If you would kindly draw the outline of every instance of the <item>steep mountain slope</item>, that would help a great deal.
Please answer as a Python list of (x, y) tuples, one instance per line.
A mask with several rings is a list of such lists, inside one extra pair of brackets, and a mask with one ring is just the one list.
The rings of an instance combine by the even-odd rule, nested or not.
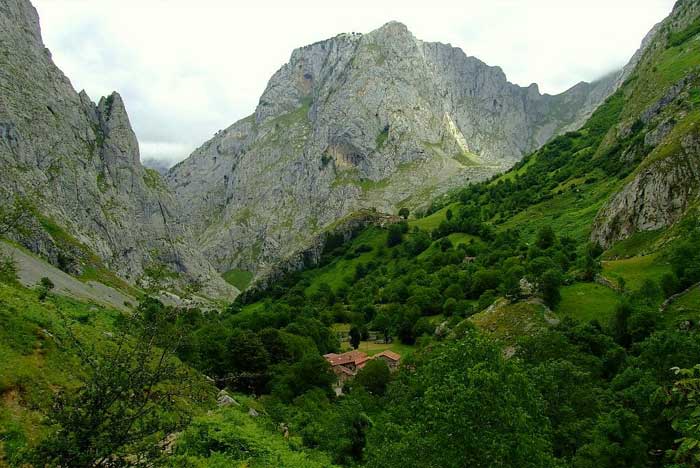
[(177, 203), (157, 173), (140, 166), (138, 145), (121, 98), (116, 92), (95, 105), (84, 92), (77, 94), (69, 81), (53, 63), (50, 54), (42, 42), (37, 12), (27, 0), (1, 0), (0, 5), (0, 158), (2, 165), (0, 185), (4, 203), (19, 195), (34, 206), (31, 218), (10, 236), (31, 250), (42, 255), (65, 271), (88, 278), (98, 276), (109, 277), (112, 272), (130, 283), (148, 287), (159, 287), (159, 283), (168, 283), (173, 287), (220, 297), (232, 297), (236, 291), (225, 283), (211, 266), (193, 246), (190, 233), (174, 219)]
[(607, 137), (606, 145), (598, 152), (603, 157), (623, 149), (620, 159), (636, 167), (625, 177), (623, 188), (611, 198), (597, 216), (591, 238), (606, 247), (637, 232), (656, 230), (669, 227), (683, 217), (700, 199), (700, 109), (700, 25), (700, 7), (697, 1), (677, 2), (670, 18), (662, 23), (658, 37), (644, 55), (629, 85), (623, 89), (627, 103), (621, 114), (621, 121)]
[(401, 206), (414, 207), (427, 204), (430, 199), (468, 181), (478, 181), (508, 167), (559, 132), (580, 125), (606, 96), (619, 86), (633, 66), (594, 84), (582, 83), (557, 96), (541, 95), (536, 85), (524, 88), (509, 83), (500, 68), (489, 66), (449, 45), (418, 41), (403, 24), (392, 22), (366, 35), (345, 34), (295, 50), (288, 62), (271, 78), (254, 114), (223, 130), (168, 173), (167, 180), (184, 206), (183, 221), (192, 225), (204, 250), (221, 272), (234, 268), (257, 271), (296, 250), (305, 240), (347, 214), (365, 207), (391, 213)]

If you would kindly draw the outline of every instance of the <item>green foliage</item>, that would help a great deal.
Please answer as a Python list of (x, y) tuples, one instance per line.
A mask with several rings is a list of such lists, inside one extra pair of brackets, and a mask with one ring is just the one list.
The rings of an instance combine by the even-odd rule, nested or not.
[(580, 448), (575, 457), (573, 465), (582, 468), (592, 468), (599, 467), (612, 468), (622, 466), (644, 466), (647, 455), (647, 446), (642, 438), (643, 430), (636, 415), (630, 411), (621, 408), (600, 416), (594, 427), (591, 442)]
[(249, 271), (238, 269), (232, 269), (222, 274), (223, 279), (241, 291), (245, 290), (250, 283), (253, 278), (253, 274)]
[(381, 151), (381, 150), (384, 146), (388, 138), (389, 126), (387, 125), (376, 137), (375, 142), (377, 151)]
[(402, 242), (403, 238), (404, 229), (403, 229), (401, 224), (393, 224), (389, 226), (387, 237), (387, 246), (390, 247), (396, 246)]
[(253, 468), (276, 468), (282, 466), (292, 468), (311, 468), (332, 467), (331, 462), (328, 457), (314, 450), (300, 450), (301, 442), (297, 436), (286, 440), (280, 432), (274, 433), (267, 427), (272, 426), (266, 417), (252, 418), (239, 409), (230, 408), (209, 415), (196, 417), (177, 441), (174, 455), (169, 461), (169, 466), (196, 467), (218, 467), (245, 466)]
[(354, 383), (363, 387), (370, 394), (382, 396), (385, 394), (387, 386), (390, 380), (390, 371), (386, 363), (380, 359), (375, 359), (368, 362), (367, 363), (364, 368), (359, 371), (355, 379)]
[(330, 393), (330, 385), (336, 381), (335, 375), (333, 374), (327, 361), (320, 356), (306, 355), (299, 361), (289, 366), (284, 367), (281, 372), (275, 375), (272, 384), (272, 388), (273, 394), (282, 400), (288, 402), (308, 391), (313, 389), (318, 388)]
[(12, 199), (11, 202), (7, 201), (0, 202), (0, 238), (7, 236), (10, 233), (16, 231), (22, 231), (26, 222), (31, 216), (34, 210), (27, 198), (17, 196)]
[(669, 32), (667, 40), (668, 42), (667, 47), (677, 47), (684, 43), (690, 39), (700, 34), (700, 18), (698, 18), (687, 27), (681, 31), (673, 32)]
[(700, 233), (695, 232), (692, 237), (676, 245), (671, 254), (670, 259), (671, 266), (674, 273), (679, 280), (681, 289), (686, 288), (695, 283), (700, 282), (700, 252), (697, 246), (700, 241)]
[(16, 263), (13, 257), (0, 252), (0, 283), (11, 284), (17, 283), (18, 279), (18, 272)]
[(163, 455), (157, 444), (164, 435), (183, 427), (186, 422), (186, 401), (196, 397), (190, 393), (191, 377), (173, 360), (178, 332), (172, 325), (174, 312), (154, 300), (145, 300), (130, 319), (123, 322), (124, 328), (118, 337), (101, 351), (87, 347), (70, 333), (68, 339), (74, 340), (74, 347), (85, 371), (80, 387), (73, 391), (65, 390), (57, 394), (47, 421), (51, 428), (49, 434), (29, 457), (36, 463), (42, 465), (80, 466), (97, 465), (123, 466), (137, 464), (147, 464)]
[(399, 210), (398, 215), (405, 219), (408, 219), (410, 212), (408, 208), (404, 207), (403, 207)]
[(358, 348), (361, 340), (361, 336), (359, 328), (355, 326), (353, 326), (350, 330), (349, 335), (350, 339), (350, 343), (353, 348), (356, 349)]
[(537, 467), (554, 466), (548, 439), (549, 428), (540, 399), (525, 373), (519, 370), (513, 362), (503, 360), (499, 348), (469, 333), (464, 339), (435, 347), (432, 351), (414, 362), (415, 371), (401, 375), (390, 387), (387, 414), (377, 419), (370, 433), (368, 466), (394, 467), (455, 466), (506, 466)]
[(37, 288), (39, 295), (39, 300), (42, 301), (46, 299), (50, 291), (55, 287), (53, 282), (47, 277), (42, 277), (39, 282)]
[(676, 441), (677, 445), (668, 452), (675, 463), (679, 463), (683, 466), (697, 466), (700, 462), (700, 363), (692, 368), (688, 369), (675, 368), (674, 371), (678, 378), (666, 393), (661, 394), (668, 408), (664, 410), (664, 414), (671, 422), (672, 426), (681, 436)]
[(555, 308), (561, 300), (561, 296), (559, 291), (562, 281), (561, 273), (556, 269), (549, 269), (542, 274), (541, 281), (541, 288), (543, 296), (543, 299), (550, 308)]

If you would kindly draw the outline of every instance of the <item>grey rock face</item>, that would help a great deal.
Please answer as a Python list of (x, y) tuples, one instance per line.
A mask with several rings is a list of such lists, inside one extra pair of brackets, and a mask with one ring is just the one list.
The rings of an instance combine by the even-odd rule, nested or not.
[(139, 148), (121, 97), (116, 93), (102, 99), (96, 106), (84, 92), (76, 93), (70, 82), (52, 62), (50, 53), (43, 45), (36, 11), (27, 0), (0, 0), (0, 183), (4, 201), (17, 194), (32, 201), (37, 212), (30, 226), (35, 235), (17, 234), (16, 238), (30, 249), (46, 255), (56, 263), (78, 263), (73, 272), (78, 274), (90, 256), (97, 256), (106, 267), (133, 284), (153, 284), (152, 271), (167, 271), (166, 278), (176, 286), (198, 284), (203, 294), (230, 298), (236, 293), (193, 246), (190, 232), (175, 221), (177, 203), (157, 174), (142, 167), (139, 161)]
[(592, 234), (592, 240), (598, 242), (604, 247), (610, 247), (614, 242), (628, 237), (636, 232), (655, 230), (670, 226), (680, 219), (692, 202), (700, 197), (700, 132), (696, 131), (683, 136), (678, 151), (667, 157), (654, 161), (638, 172), (632, 180), (608, 202), (598, 215)]
[(206, 254), (220, 271), (237, 268), (260, 272), (305, 244), (306, 240), (348, 214), (367, 207), (390, 213), (402, 206), (417, 207), (427, 204), (431, 198), (470, 181), (478, 181), (508, 167), (559, 132), (576, 127), (618, 86), (617, 75), (595, 84), (583, 83), (558, 96), (542, 95), (535, 84), (525, 89), (508, 82), (500, 67), (492, 67), (450, 45), (423, 42), (415, 38), (403, 24), (392, 22), (366, 35), (345, 34), (295, 50), (289, 61), (271, 78), (254, 114), (221, 131), (168, 173), (166, 180), (183, 204), (182, 220), (191, 225)]
[[(607, 248), (617, 241), (627, 238), (636, 232), (661, 229), (670, 226), (680, 219), (691, 205), (700, 197), (700, 130), (696, 115), (687, 111), (689, 92), (700, 84), (700, 74), (691, 73), (669, 88), (663, 96), (642, 112), (638, 121), (645, 126), (646, 132), (643, 139), (646, 148), (653, 148), (618, 193), (614, 194), (597, 215), (590, 239)], [(624, 126), (620, 132), (630, 132)], [(628, 157), (627, 152), (620, 157)]]

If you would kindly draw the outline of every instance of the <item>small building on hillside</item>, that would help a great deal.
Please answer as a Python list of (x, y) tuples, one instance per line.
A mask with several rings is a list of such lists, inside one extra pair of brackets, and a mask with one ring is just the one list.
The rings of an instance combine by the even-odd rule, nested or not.
[(392, 372), (397, 369), (401, 358), (399, 354), (389, 350), (385, 350), (372, 357), (375, 359), (380, 359), (384, 361)]
[(339, 385), (341, 385), (355, 376), (359, 370), (363, 368), (369, 360), (376, 359), (380, 359), (385, 362), (391, 371), (397, 370), (401, 357), (398, 353), (386, 350), (371, 357), (360, 351), (354, 350), (342, 354), (330, 353), (324, 355), (324, 357), (330, 364), (335, 375), (337, 376)]

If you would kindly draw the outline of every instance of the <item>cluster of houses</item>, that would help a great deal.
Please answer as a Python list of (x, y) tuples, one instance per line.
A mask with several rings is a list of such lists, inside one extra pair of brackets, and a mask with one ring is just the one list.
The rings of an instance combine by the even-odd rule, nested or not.
[(354, 377), (360, 369), (364, 367), (369, 360), (376, 359), (383, 360), (392, 372), (397, 369), (401, 358), (400, 354), (387, 350), (383, 351), (373, 356), (369, 356), (361, 351), (354, 350), (340, 354), (333, 353), (325, 354), (324, 357), (329, 363), (338, 379), (338, 383), (341, 385), (348, 380)]

